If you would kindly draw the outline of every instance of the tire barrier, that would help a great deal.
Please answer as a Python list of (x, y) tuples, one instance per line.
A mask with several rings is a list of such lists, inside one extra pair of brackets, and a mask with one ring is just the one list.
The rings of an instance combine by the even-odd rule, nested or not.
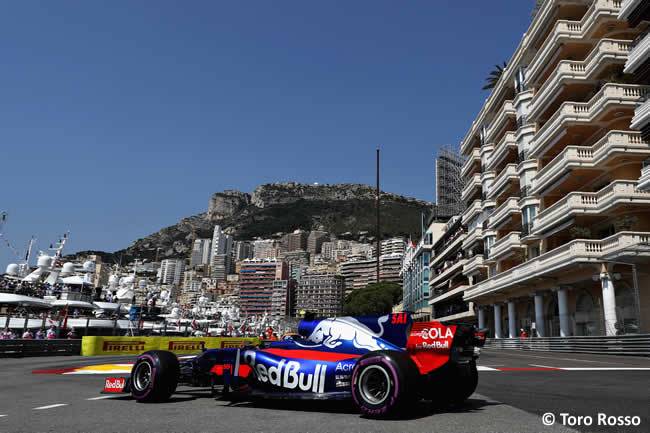
[(118, 337), (84, 336), (81, 345), (81, 355), (87, 356), (102, 355), (138, 355), (151, 350), (161, 350), (170, 351), (177, 354), (196, 354), (201, 352), (203, 348), (209, 349), (242, 347), (246, 345), (260, 345), (260, 338), (235, 337)]
[(0, 340), (0, 357), (16, 357), (39, 356), (68, 355), (79, 355), (81, 351), (82, 340), (78, 339), (69, 340), (65, 339), (50, 339), (40, 340), (18, 339), (12, 340)]
[(550, 351), (578, 353), (624, 355), (641, 355), (650, 356), (650, 334), (630, 334), (615, 336), (588, 336), (554, 337), (512, 338), (504, 338), (500, 339), (488, 338), (484, 347), (495, 349), (507, 349), (529, 351)]

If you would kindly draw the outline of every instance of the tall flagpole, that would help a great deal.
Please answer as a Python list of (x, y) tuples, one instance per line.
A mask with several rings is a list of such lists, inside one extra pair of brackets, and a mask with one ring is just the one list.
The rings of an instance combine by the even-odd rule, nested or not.
[(376, 168), (377, 180), (376, 203), (377, 244), (376, 265), (376, 282), (379, 283), (380, 281), (380, 257), (381, 253), (380, 234), (380, 214), (379, 210), (380, 206), (380, 197), (379, 174), (379, 148), (377, 148), (376, 155)]

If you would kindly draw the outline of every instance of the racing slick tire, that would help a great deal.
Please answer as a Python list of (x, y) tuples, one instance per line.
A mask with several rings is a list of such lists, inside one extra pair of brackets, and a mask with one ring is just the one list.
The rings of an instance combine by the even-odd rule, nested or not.
[(407, 354), (402, 352), (385, 350), (386, 351), (373, 351), (364, 355), (357, 361), (352, 374), (352, 381), (351, 385), (353, 398), (357, 406), (364, 415), (376, 418), (394, 416), (404, 413), (418, 396), (418, 381), (419, 371), (413, 360)]
[(452, 389), (452, 393), (450, 401), (451, 405), (459, 406), (473, 394), (478, 384), (478, 373), (475, 360), (473, 360), (465, 364), (459, 364), (455, 366), (454, 381), (455, 385)]
[(162, 402), (168, 400), (175, 390), (179, 379), (180, 371), (178, 359), (173, 353), (167, 351), (157, 350), (148, 351), (139, 356), (132, 369), (130, 379), (131, 395), (140, 402)]

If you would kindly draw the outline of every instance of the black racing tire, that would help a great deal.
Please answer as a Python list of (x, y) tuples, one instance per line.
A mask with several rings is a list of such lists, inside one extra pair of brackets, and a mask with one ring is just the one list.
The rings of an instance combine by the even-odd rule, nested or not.
[(360, 358), (353, 369), (351, 386), (353, 398), (358, 408), (363, 414), (373, 418), (392, 417), (403, 414), (412, 408), (412, 403), (419, 397), (418, 386), (419, 371), (413, 360), (404, 352), (386, 350), (369, 352)]
[(450, 401), (451, 404), (457, 406), (461, 405), (475, 392), (478, 382), (478, 373), (475, 361), (473, 360), (468, 363), (455, 365), (454, 377), (453, 381), (455, 385), (452, 389), (452, 393)]
[(141, 402), (162, 402), (167, 401), (176, 389), (180, 373), (179, 363), (176, 355), (171, 352), (158, 350), (153, 350), (144, 353), (138, 357), (132, 369), (130, 379), (131, 395), (137, 400)]

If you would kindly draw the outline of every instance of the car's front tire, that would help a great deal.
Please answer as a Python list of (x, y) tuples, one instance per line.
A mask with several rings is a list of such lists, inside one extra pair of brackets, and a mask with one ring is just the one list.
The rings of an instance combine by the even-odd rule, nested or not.
[(140, 402), (160, 402), (168, 400), (175, 390), (179, 379), (180, 371), (179, 363), (177, 357), (173, 353), (166, 351), (155, 350), (153, 351), (148, 351), (139, 356), (132, 369), (130, 379), (131, 395)]
[(409, 404), (418, 397), (417, 378), (419, 374), (417, 367), (413, 361), (406, 353), (395, 351), (374, 351), (366, 354), (359, 359), (353, 371), (351, 384), (353, 398), (357, 406), (363, 414), (377, 418), (397, 415), (409, 408)]

